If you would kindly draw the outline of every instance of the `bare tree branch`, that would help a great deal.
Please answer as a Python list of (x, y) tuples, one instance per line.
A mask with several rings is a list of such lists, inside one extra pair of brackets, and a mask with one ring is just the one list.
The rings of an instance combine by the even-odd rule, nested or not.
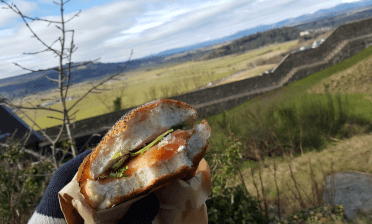
[[(73, 19), (73, 18), (78, 17), (81, 12), (81, 11), (80, 9), (78, 13), (77, 13), (69, 19), (64, 22), (65, 23), (67, 23)], [(68, 0), (66, 3), (69, 2)]]
[(47, 116), (47, 118), (55, 119), (58, 120), (63, 121), (63, 119), (62, 118), (58, 118), (51, 116)]
[[(79, 65), (71, 66), (70, 69), (73, 68), (79, 67), (85, 65), (91, 64), (100, 60), (100, 58), (96, 58), (98, 59), (91, 60), (80, 64)], [(70, 68), (64, 68), (64, 70), (65, 70)]]
[(69, 114), (70, 117), (75, 115), (79, 110), (77, 110), (74, 112), (70, 115)]
[[(18, 109), (36, 110), (46, 110), (60, 113), (64, 113), (63, 112), (55, 109), (50, 108), (36, 107), (29, 107), (19, 106), (12, 104), (12, 108), (13, 107), (17, 108)], [(9, 104), (7, 105), (11, 105), (11, 104)], [(7, 104), (6, 102), (5, 104)]]
[[(33, 72), (37, 72), (31, 69), (26, 68), (22, 66), (17, 63), (12, 62), (14, 63), (13, 64), (25, 70)], [(45, 69), (47, 70), (43, 70), (46, 71), (50, 69)]]
[(29, 53), (22, 53), (25, 55), (33, 55), (40, 54), (40, 53), (49, 51), (50, 50), (46, 49), (41, 51)]
[(133, 50), (132, 50), (128, 60), (124, 67), (120, 71), (113, 75), (100, 82), (96, 85), (95, 85), (90, 89), (81, 97), (67, 110), (70, 110), (78, 104), (76, 103), (78, 103), (83, 99), (96, 88), (101, 85), (113, 78), (117, 76), (123, 72), (126, 68), (131, 57), (133, 53)]
[[(23, 148), (20, 150), (26, 152), (26, 153), (34, 156), (40, 160), (38, 161), (45, 160), (43, 161), (48, 161), (52, 163), (51, 159), (41, 155), (42, 154), (37, 153), (32, 150), (24, 148)], [(0, 143), (0, 146), (5, 147), (11, 147), (8, 144), (4, 143)]]
[[(29, 53), (22, 53), (25, 55), (35, 55), (40, 53), (49, 51), (49, 49), (46, 49), (41, 51)], [(50, 46), (51, 48), (58, 40), (58, 39), (54, 41)]]
[(58, 82), (56, 83), (62, 82), (62, 84), (65, 80), (65, 78), (64, 76), (62, 80), (56, 79), (51, 78), (46, 75), (44, 75), (46, 78), (52, 82)]
[(30, 71), (33, 72), (39, 72), (48, 71), (51, 69), (44, 69), (34, 70), (26, 68), (22, 66), (17, 63), (12, 62), (14, 63), (13, 64), (23, 69), (24, 70)]
[[(23, 53), (26, 55), (33, 55), (45, 52), (51, 52), (55, 58), (59, 58), (59, 67), (51, 68), (59, 74), (58, 79), (52, 78), (44, 74), (46, 78), (50, 81), (58, 84), (59, 101), (62, 106), (62, 110), (58, 110), (49, 108), (44, 108), (36, 107), (30, 103), (31, 106), (23, 106), (22, 104), (27, 92), (24, 95), (21, 100), (20, 105), (16, 105), (0, 95), (0, 103), (3, 104), (8, 105), (11, 109), (19, 111), (23, 116), (31, 121), (33, 125), (39, 128), (40, 132), (51, 144), (50, 148), (53, 155), (49, 156), (40, 156), (45, 153), (44, 148), (39, 153), (33, 152), (40, 159), (49, 159), (56, 169), (60, 166), (64, 157), (69, 154), (73, 155), (73, 157), (77, 157), (77, 152), (74, 139), (69, 125), (74, 125), (73, 119), (78, 110), (77, 110), (69, 116), (69, 112), (83, 99), (90, 93), (95, 93), (108, 90), (107, 88), (98, 88), (108, 81), (112, 80), (126, 69), (134, 50), (132, 50), (128, 60), (122, 70), (115, 74), (110, 76), (91, 87), (86, 93), (79, 97), (77, 101), (69, 108), (67, 108), (66, 103), (69, 87), (72, 86), (71, 82), (71, 69), (77, 67), (93, 63), (100, 59), (72, 65), (72, 54), (78, 49), (74, 44), (74, 30), (67, 30), (65, 25), (74, 18), (79, 16), (80, 11), (66, 21), (64, 18), (64, 4), (68, 3), (71, 0), (60, 0), (60, 3), (54, 2), (55, 4), (60, 5), (61, 19), (60, 21), (53, 21), (44, 19), (28, 17), (21, 12), (16, 5), (6, 3), (5, 0), (0, 0), (0, 2), (5, 4), (13, 11), (17, 14), (20, 15), (23, 21), (32, 34), (32, 38), (36, 38), (46, 49), (31, 53)], [(59, 127), (58, 134), (52, 137), (48, 136), (45, 129), (43, 129), (35, 122), (36, 114), (34, 120), (23, 110), (40, 110), (46, 110), (63, 114), (63, 118), (59, 118), (54, 116), (46, 116), (49, 118), (62, 121), (62, 125)], [(62, 35), (50, 45), (46, 44), (33, 30), (29, 24), (35, 21), (40, 21), (47, 22), (49, 27), (53, 23), (57, 29), (60, 30)], [(65, 129), (70, 144), (62, 149), (56, 147), (57, 142), (66, 140), (64, 131)], [(17, 63), (13, 63), (24, 70), (32, 72), (44, 72), (51, 69), (44, 69), (36, 70), (25, 68)], [(71, 42), (69, 47), (66, 47), (66, 33), (71, 31)], [(53, 48), (54, 44), (58, 42), (60, 43), (60, 50)], [(63, 153), (62, 157), (58, 162), (56, 157), (59, 152)], [(23, 139), (27, 142), (31, 134), (30, 134)], [(64, 65), (65, 60), (68, 60), (67, 69)], [(95, 135), (92, 135), (87, 144)], [(72, 152), (68, 152), (70, 148)]]
[[(22, 66), (17, 63), (12, 63), (15, 65), (23, 69), (24, 70), (26, 70), (32, 72), (42, 72), (49, 71), (50, 69), (50, 68), (46, 69), (42, 69), (36, 70), (29, 69)], [(71, 66), (70, 69), (73, 68), (79, 67), (85, 65), (91, 64), (100, 60), (100, 58), (96, 58), (98, 59), (91, 60), (80, 64), (75, 66)], [(58, 72), (60, 70), (57, 68), (52, 68), (54, 70)], [(63, 70), (67, 70), (70, 68), (63, 68)], [(37, 54), (35, 53), (24, 53), (27, 54)], [(76, 47), (75, 50), (77, 49)], [(44, 51), (46, 51), (45, 49)]]
[[(15, 4), (14, 7), (17, 10), (14, 10), (12, 6), (11, 6), (3, 0), (0, 0), (2, 2), (6, 4), (15, 12), (20, 15), (22, 19), (28, 28), (34, 36), (36, 38), (46, 47), (51, 51), (58, 55), (61, 54), (56, 50), (47, 45), (44, 41), (41, 40), (31, 28), (28, 23), (27, 24), (26, 18), (31, 20), (33, 21), (37, 20), (42, 21), (46, 21), (50, 23), (55, 23), (54, 21), (44, 20), (37, 18), (34, 19), (34, 18), (24, 16), (21, 12), (17, 7)], [(60, 21), (59, 23), (61, 23)]]
[(34, 156), (40, 160), (47, 161), (51, 163), (53, 163), (51, 159), (41, 155), (40, 154), (35, 152), (32, 150), (28, 149), (24, 149), (23, 151)]
[(101, 137), (101, 135), (97, 133), (93, 133), (95, 134), (92, 134), (83, 146), (81, 147), (80, 152), (84, 151), (84, 150), (87, 146), (93, 137)]
[[(68, 93), (68, 89), (70, 85), (71, 69), (71, 65), (72, 61), (71, 59), (74, 47), (74, 30), (71, 30), (72, 34), (72, 36), (70, 46), (71, 46), (69, 50), (70, 50), (68, 61), (68, 65), (67, 78), (67, 83), (66, 85), (67, 89), (66, 89), (64, 97), (66, 98)], [(69, 111), (68, 109), (67, 113)]]
[[(28, 131), (28, 135), (25, 136), (27, 136), (24, 141), (23, 144), (24, 145), (26, 145), (29, 139), (30, 138), (33, 131), (34, 126), (33, 124), (30, 128), (29, 133)], [(35, 111), (34, 121), (35, 120), (36, 120), (37, 111)], [(22, 143), (22, 140), (21, 141)]]
[[(46, 134), (45, 130), (41, 129), (41, 127), (31, 118), (24, 112), (21, 109), (20, 111), (21, 113), (33, 123), (33, 125), (37, 126), (45, 138), (47, 138), (49, 142), (50, 141), (52, 144), (53, 140)], [(3, 98), (1, 99), (0, 97), (0, 102), (3, 102), (7, 100)], [(9, 103), (12, 105), (14, 104)]]
[(65, 4), (69, 2), (70, 2), (70, 0), (66, 0), (63, 4)]
[[(0, 0), (0, 2), (2, 2), (6, 4), (9, 8), (9, 9), (13, 10), (13, 11), (21, 16), (30, 20), (33, 22), (34, 21), (41, 21), (48, 22), (49, 24), (53, 23), (59, 24), (63, 23), (59, 21), (54, 21), (43, 19), (41, 19), (37, 17), (33, 18), (28, 16), (23, 15), (17, 7), (12, 2), (12, 5), (10, 5), (4, 0)], [(78, 16), (81, 12), (81, 10), (79, 10), (79, 12), (75, 14), (75, 15), (65, 22), (66, 23), (73, 19), (74, 17), (78, 17)], [(55, 3), (54, 1), (52, 1), (56, 4), (60, 5), (59, 3)], [(70, 0), (66, 2), (66, 3), (70, 1)], [(12, 7), (13, 5), (14, 7), (14, 8)], [(16, 10), (14, 9), (15, 7), (16, 9)]]

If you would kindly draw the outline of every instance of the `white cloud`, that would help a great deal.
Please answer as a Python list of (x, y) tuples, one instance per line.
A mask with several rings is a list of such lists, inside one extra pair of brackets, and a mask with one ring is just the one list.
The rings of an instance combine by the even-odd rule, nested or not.
[(164, 23), (162, 22), (151, 22), (153, 23), (149, 23), (139, 24), (134, 26), (128, 29), (121, 32), (123, 34), (137, 34), (142, 32), (150, 28), (153, 28), (162, 24)]
[[(101, 62), (115, 62), (126, 61), (132, 48), (134, 52), (133, 59), (155, 54), (168, 49), (186, 46), (231, 35), (239, 31), (260, 25), (273, 23), (289, 18), (293, 18), (325, 7), (329, 8), (339, 4), (343, 0), (333, 0), (329, 1), (319, 0), (310, 1), (304, 0), (250, 0), (233, 0), (227, 1), (203, 0), (171, 1), (157, 0), (150, 3), (144, 0), (134, 0), (130, 1), (116, 1), (82, 10), (80, 16), (67, 23), (66, 28), (75, 30), (75, 45), (79, 48), (73, 55), (73, 62), (85, 61), (92, 59), (101, 58)], [(31, 32), (22, 24), (17, 24), (13, 26), (0, 29), (0, 78), (27, 73), (12, 65), (11, 62), (17, 62), (32, 69), (43, 69), (58, 66), (58, 60), (49, 53), (45, 53), (33, 56), (26, 56), (21, 53), (39, 51), (46, 48), (34, 38), (30, 38)], [(51, 44), (60, 34), (59, 30), (42, 22), (32, 22), (31, 26), (47, 44)], [(24, 1), (24, 9), (32, 10), (35, 5)], [(48, 16), (43, 19), (60, 20), (59, 16)], [(17, 17), (9, 17), (16, 13), (7, 14), (7, 22)], [(70, 44), (70, 33), (67, 33), (66, 44)], [(1, 12), (5, 11), (0, 9), (0, 23), (4, 17)], [(68, 13), (65, 18), (70, 18), (75, 13)], [(39, 0), (45, 2), (50, 0)]]
[[(21, 18), (20, 16), (10, 9), (2, 9), (4, 6), (4, 8), (8, 8), (8, 6), (2, 3), (0, 3), (0, 12), (1, 10), (0, 17), (0, 28), (4, 26), (9, 26), (14, 25), (14, 20)], [(37, 8), (37, 4), (36, 3), (19, 0), (15, 0), (17, 1), (12, 1), (23, 14), (26, 14), (33, 10)], [(7, 3), (10, 4), (11, 2)]]
[(362, 0), (342, 0), (342, 3), (345, 3), (358, 2)]
[(46, 4), (55, 4), (52, 2), (56, 0), (37, 0), (41, 3)]
[(15, 30), (10, 28), (8, 29), (0, 29), (0, 37), (10, 36), (13, 35), (13, 34)]

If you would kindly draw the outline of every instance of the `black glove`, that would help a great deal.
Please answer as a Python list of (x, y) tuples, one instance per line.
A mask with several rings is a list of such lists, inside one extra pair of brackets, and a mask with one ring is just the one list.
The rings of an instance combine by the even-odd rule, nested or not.
[[(30, 219), (28, 223), (33, 224), (46, 223), (63, 224), (67, 223), (61, 210), (58, 197), (58, 192), (72, 180), (80, 165), (88, 154), (90, 154), (92, 150), (86, 150), (75, 158), (69, 161), (56, 170), (55, 174), (53, 175), (44, 195), (32, 217)], [(152, 223), (159, 211), (159, 199), (152, 193), (144, 198), (132, 204), (132, 205), (125, 215), (118, 223), (121, 224), (133, 224), (137, 223), (139, 224)]]

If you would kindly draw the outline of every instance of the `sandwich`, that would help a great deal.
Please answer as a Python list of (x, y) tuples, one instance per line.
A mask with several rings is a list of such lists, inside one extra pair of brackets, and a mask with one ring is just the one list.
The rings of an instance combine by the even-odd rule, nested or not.
[(208, 140), (211, 130), (208, 123), (204, 118), (199, 124), (194, 126), (197, 116), (197, 111), (186, 103), (169, 99), (162, 99), (147, 103), (132, 110), (123, 116), (107, 133), (98, 145), (84, 160), (78, 169), (77, 178), (81, 191), (89, 205), (96, 210), (107, 209), (141, 195), (146, 194), (155, 189), (169, 185), (178, 180), (187, 180), (194, 176), (200, 161), (204, 157), (209, 144)]

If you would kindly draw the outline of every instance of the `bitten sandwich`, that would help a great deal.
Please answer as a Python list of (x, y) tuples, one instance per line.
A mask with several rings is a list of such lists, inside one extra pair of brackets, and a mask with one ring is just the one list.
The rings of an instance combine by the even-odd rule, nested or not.
[(82, 193), (91, 207), (98, 210), (110, 208), (140, 195), (149, 193), (154, 188), (170, 185), (178, 180), (186, 180), (193, 177), (200, 161), (205, 155), (209, 143), (207, 139), (210, 137), (211, 130), (208, 123), (204, 118), (199, 125), (193, 125), (198, 115), (195, 109), (183, 102), (167, 99), (162, 99), (147, 103), (134, 109), (125, 115), (111, 128), (98, 145), (85, 159), (78, 169), (77, 179)]

